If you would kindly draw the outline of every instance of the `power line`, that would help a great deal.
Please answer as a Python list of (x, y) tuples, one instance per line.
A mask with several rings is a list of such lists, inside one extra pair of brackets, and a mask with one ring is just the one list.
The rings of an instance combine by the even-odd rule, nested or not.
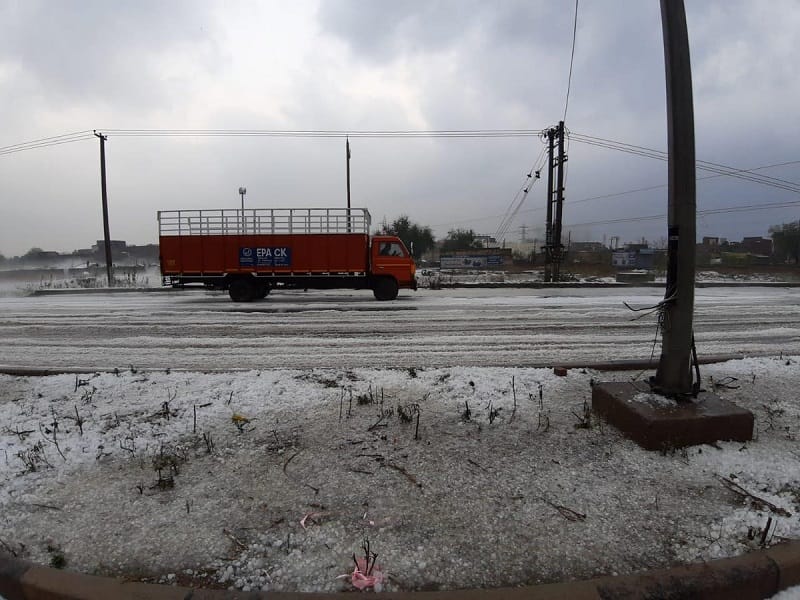
[[(668, 187), (668, 184), (659, 184), (656, 185), (638, 188), (612, 193), (589, 197), (578, 200), (571, 201), (570, 205), (596, 200), (612, 198), (637, 192), (649, 191)], [(784, 166), (800, 164), (800, 159), (793, 161), (788, 161), (746, 169), (742, 169), (742, 172), (752, 172), (772, 168)], [(715, 174), (702, 177), (698, 177), (697, 181), (705, 180), (723, 177), (723, 174)]]
[(102, 129), (105, 134), (116, 136), (139, 137), (266, 137), (289, 138), (429, 138), (490, 138), (539, 137), (543, 130), (521, 129), (487, 129), (465, 130), (265, 130), (249, 129), (245, 130), (223, 129)]
[[(652, 154), (654, 158), (661, 160), (668, 160), (668, 152), (659, 150), (594, 136), (590, 136), (585, 134), (574, 134), (579, 138), (584, 138), (598, 142), (602, 142), (616, 147), (627, 148), (647, 154)], [(745, 169), (738, 169), (723, 164), (702, 160), (696, 160), (698, 168), (711, 167), (735, 172), (750, 171)], [(762, 179), (789, 185), (800, 185), (796, 182), (768, 176), (760, 176)], [(714, 170), (709, 168), (705, 170)]]
[[(659, 150), (612, 140), (581, 134), (575, 134), (577, 142), (578, 141), (612, 149), (617, 149), (621, 151), (625, 151), (630, 150), (631, 153), (666, 161), (669, 158), (667, 152)], [(699, 169), (717, 172), (724, 175), (727, 171), (731, 174), (745, 172), (750, 170), (744, 169), (739, 169), (722, 164), (703, 160), (697, 160), (696, 162)], [(769, 176), (759, 175), (758, 177), (765, 182), (769, 181), (790, 186), (796, 186), (800, 185), (796, 182)]]
[[(334, 138), (365, 138), (386, 139), (431, 138), (456, 139), (528, 138), (540, 136), (544, 130), (520, 129), (435, 130), (266, 130), (250, 129), (244, 130), (222, 129), (101, 129), (105, 134), (122, 137), (260, 137), (283, 138), (309, 138), (313, 139)], [(84, 130), (0, 147), (0, 156), (33, 149), (58, 145), (93, 138), (93, 130)]]
[(575, 7), (573, 28), (572, 41), (572, 45), (569, 70), (567, 90), (566, 92), (565, 105), (562, 121), (566, 122), (566, 118), (570, 93), (575, 49), (577, 25), (578, 9), (578, 4), (579, 0), (575, 0)]
[(499, 239), (505, 235), (514, 219), (524, 203), (536, 182), (540, 177), (540, 173), (543, 166), (543, 159), (546, 152), (546, 147), (543, 147), (527, 174), (525, 179), (513, 199), (502, 219), (495, 234), (495, 238)]
[[(772, 177), (749, 173), (747, 169), (739, 169), (706, 161), (695, 161), (698, 169), (744, 180), (800, 194), (800, 184), (786, 180)], [(661, 151), (639, 147), (623, 143), (599, 141), (601, 138), (591, 138), (591, 136), (583, 136), (579, 134), (572, 134), (576, 141), (582, 143), (664, 161), (668, 160), (666, 154)]]
[[(657, 185), (637, 188), (570, 201), (569, 206), (591, 201), (616, 197), (638, 192), (647, 191), (667, 187), (666, 183)], [(509, 212), (503, 215), (492, 215), (432, 225), (432, 227), (442, 227), (467, 223), (486, 221), (497, 218), (505, 218)], [(800, 159), (769, 164), (742, 170), (744, 172), (750, 172), (780, 167), (800, 164)], [(762, 205), (748, 205), (747, 210), (756, 210), (760, 206), (767, 208), (779, 208), (796, 205), (791, 200), (786, 203), (780, 202)], [(720, 211), (736, 207), (726, 207), (719, 209), (709, 209), (705, 211), (698, 211), (698, 214), (715, 214)], [(530, 213), (544, 210), (543, 205), (519, 211), (519, 213)], [(698, 180), (704, 180), (722, 177), (721, 173), (698, 178)], [(644, 219), (660, 218), (659, 214)], [(587, 223), (590, 224), (606, 224), (605, 222)], [(639, 217), (632, 217), (634, 221), (642, 219)], [(742, 212), (737, 209), (730, 212)], [(619, 221), (615, 219), (613, 223)]]
[[(744, 212), (748, 212), (771, 209), (787, 208), (800, 205), (800, 200), (770, 203), (722, 207), (714, 209), (698, 210), (696, 215), (703, 216)], [(611, 224), (637, 222), (660, 219), (664, 219), (668, 216), (665, 214), (652, 215), (603, 220), (574, 224), (570, 224), (570, 227), (576, 227)]]
[(29, 150), (54, 146), (85, 140), (94, 138), (91, 133), (77, 132), (73, 134), (66, 134), (49, 138), (43, 138), (0, 148), (0, 156), (12, 154)]
[(3, 151), (26, 145), (33, 144), (70, 137), (87, 134), (91, 134), (92, 130), (83, 130), (75, 132), (63, 134), (55, 136), (47, 137), (20, 143), (2, 147), (0, 147), (0, 151)]

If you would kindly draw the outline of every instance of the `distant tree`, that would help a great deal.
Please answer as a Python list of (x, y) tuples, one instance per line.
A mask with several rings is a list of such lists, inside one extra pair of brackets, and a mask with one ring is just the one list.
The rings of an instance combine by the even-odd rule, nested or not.
[(7, 260), (5, 256), (1, 253), (0, 254), (0, 265), (4, 264), (6, 261)]
[(449, 230), (441, 248), (443, 252), (472, 249), (483, 248), (483, 244), (477, 239), (475, 232), (471, 229), (468, 230), (460, 229)]
[(37, 247), (33, 247), (23, 256), (28, 257), (33, 257), (41, 255), (44, 252), (42, 248)]
[(800, 221), (771, 226), (769, 229), (773, 242), (773, 254), (776, 259), (781, 262), (787, 262), (792, 260), (796, 264), (800, 264)]
[(385, 227), (385, 232), (391, 235), (395, 235), (400, 238), (415, 257), (419, 257), (423, 255), (433, 247), (435, 240), (431, 228), (427, 226), (423, 226), (410, 221), (409, 216), (402, 215)]

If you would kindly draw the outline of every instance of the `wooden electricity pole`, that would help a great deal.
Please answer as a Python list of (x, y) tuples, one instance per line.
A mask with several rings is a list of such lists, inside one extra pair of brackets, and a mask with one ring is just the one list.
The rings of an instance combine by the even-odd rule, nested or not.
[(667, 395), (686, 395), (692, 392), (693, 315), (696, 241), (696, 185), (692, 85), (688, 34), (683, 0), (660, 0), (665, 60), (668, 134), (668, 257), (666, 290), (663, 305), (663, 331), (662, 350), (656, 374), (652, 382), (654, 390)]
[(106, 265), (108, 286), (113, 287), (112, 267), (111, 244), (109, 228), (108, 207), (107, 197), (106, 174), (105, 151), (105, 142), (108, 137), (95, 131), (94, 135), (99, 138), (100, 144), (101, 191), (103, 219), (104, 235), (104, 244)]

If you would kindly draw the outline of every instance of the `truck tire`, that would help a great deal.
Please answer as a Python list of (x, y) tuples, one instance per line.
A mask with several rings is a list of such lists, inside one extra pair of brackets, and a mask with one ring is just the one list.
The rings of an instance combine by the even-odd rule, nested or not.
[(232, 301), (237, 302), (251, 302), (255, 297), (256, 291), (254, 283), (243, 278), (237, 278), (232, 281), (229, 286), (229, 295)]
[(396, 299), (398, 295), (398, 282), (392, 277), (380, 277), (375, 280), (373, 284), (373, 292), (376, 299), (380, 301), (388, 301)]
[(256, 282), (255, 293), (254, 299), (262, 299), (268, 296), (270, 292), (270, 285), (266, 282)]

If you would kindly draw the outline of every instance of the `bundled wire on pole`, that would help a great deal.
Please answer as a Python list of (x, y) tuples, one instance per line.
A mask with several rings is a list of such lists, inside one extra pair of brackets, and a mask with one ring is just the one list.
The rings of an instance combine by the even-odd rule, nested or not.
[(505, 236), (536, 182), (540, 177), (540, 173), (544, 165), (544, 158), (547, 148), (543, 146), (542, 149), (527, 174), (525, 179), (513, 199), (502, 219), (495, 234), (495, 239), (499, 240)]

